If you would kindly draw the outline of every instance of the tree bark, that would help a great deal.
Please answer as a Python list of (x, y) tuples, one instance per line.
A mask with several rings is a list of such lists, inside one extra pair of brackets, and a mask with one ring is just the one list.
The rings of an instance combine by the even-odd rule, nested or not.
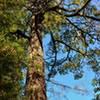
[(26, 87), (25, 94), (26, 92), (26, 97), (28, 97), (28, 100), (46, 100), (46, 94), (45, 81), (44, 68), (43, 53), (40, 42), (36, 33), (35, 28), (31, 28), (34, 30), (32, 30), (32, 34), (29, 42), (30, 46), (29, 44), (29, 50), (28, 48), (29, 52), (29, 65), (27, 69), (27, 74), (26, 83)]

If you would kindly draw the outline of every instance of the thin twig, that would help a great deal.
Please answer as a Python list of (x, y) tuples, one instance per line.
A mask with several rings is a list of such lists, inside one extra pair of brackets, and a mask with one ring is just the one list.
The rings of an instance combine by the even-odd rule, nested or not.
[(65, 88), (73, 90), (82, 92), (83, 93), (87, 93), (88, 91), (89, 90), (84, 90), (80, 88), (77, 88), (66, 85), (58, 82), (54, 80), (47, 80), (46, 78), (46, 81), (50, 82), (55, 85)]
[(78, 50), (73, 48), (69, 45), (64, 42), (65, 41), (58, 40), (56, 39), (55, 41), (65, 45), (67, 47), (71, 50), (75, 51), (83, 55), (84, 57), (84, 54)]
[(56, 65), (57, 55), (57, 50), (55, 40), (52, 32), (50, 32), (51, 38), (53, 43), (53, 47), (55, 54), (55, 60), (52, 66), (54, 67)]

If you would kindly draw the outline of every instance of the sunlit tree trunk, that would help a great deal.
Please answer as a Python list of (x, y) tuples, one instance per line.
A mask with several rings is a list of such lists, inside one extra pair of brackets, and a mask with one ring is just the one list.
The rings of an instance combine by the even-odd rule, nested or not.
[(28, 100), (46, 100), (46, 96), (45, 83), (44, 68), (43, 57), (43, 53), (38, 37), (35, 30), (34, 29), (33, 27), (31, 38), (29, 42), (29, 65), (27, 71), (26, 86), (26, 91), (25, 89), (26, 95), (27, 98), (28, 96)]

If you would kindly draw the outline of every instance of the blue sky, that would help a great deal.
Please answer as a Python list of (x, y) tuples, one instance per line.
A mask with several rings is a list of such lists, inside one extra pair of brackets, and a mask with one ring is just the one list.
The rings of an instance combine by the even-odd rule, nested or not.
[[(55, 76), (52, 80), (55, 80), (59, 83), (69, 86), (73, 88), (78, 87), (78, 88), (87, 90), (89, 92), (82, 94), (84, 93), (78, 92), (80, 91), (76, 91), (73, 89), (65, 89), (58, 86), (54, 85), (50, 83), (48, 83), (48, 85), (47, 90), (52, 90), (50, 91), (52, 92), (48, 91), (50, 92), (47, 92), (48, 98), (48, 100), (92, 100), (92, 99), (94, 96), (93, 91), (93, 87), (91, 81), (92, 83), (92, 79), (96, 76), (95, 75), (89, 67), (90, 66), (84, 66), (84, 73), (83, 78), (82, 78), (78, 80), (74, 80), (72, 73), (64, 75), (59, 75), (59, 74)], [(50, 39), (51, 38), (47, 35), (44, 39), (43, 41), (44, 43), (45, 51), (47, 48), (47, 44)], [(100, 0), (92, 0), (92, 2), (100, 11)], [(44, 52), (44, 54), (44, 59), (46, 56)], [(53, 91), (56, 92), (58, 92), (54, 94)]]
[[(92, 100), (93, 96), (93, 88), (91, 84), (91, 82), (94, 76), (94, 74), (89, 67), (90, 66), (84, 66), (84, 74), (83, 78), (82, 78), (78, 80), (74, 80), (73, 74), (71, 73), (65, 75), (61, 75), (57, 74), (52, 80), (54, 80), (59, 83), (69, 86), (72, 88), (73, 88), (73, 89), (65, 89), (56, 85), (49, 83), (48, 82), (47, 90), (49, 90), (47, 93), (48, 97), (48, 100)], [(45, 37), (43, 41), (45, 49), (46, 51), (47, 43), (48, 43), (50, 39), (49, 35), (45, 36)], [(78, 88), (81, 89), (89, 91), (85, 93), (83, 93), (74, 89), (76, 86)], [(44, 57), (46, 57), (45, 53), (44, 52)], [(54, 91), (55, 93), (52, 92)]]
[[(65, 92), (63, 93), (66, 94), (68, 99), (69, 100), (92, 100), (93, 94), (93, 88), (91, 84), (91, 81), (94, 76), (94, 73), (90, 70), (87, 68), (84, 69), (85, 71), (83, 78), (82, 78), (79, 80), (74, 80), (73, 75), (72, 74), (68, 74), (64, 76), (61, 76), (59, 75), (55, 77), (55, 80), (60, 83), (65, 84), (72, 87), (73, 88), (78, 87), (78, 88), (83, 90), (87, 90), (89, 92), (84, 93), (77, 91), (73, 90), (75, 89), (71, 90), (69, 88), (66, 92), (66, 90), (61, 90)], [(62, 95), (61, 99), (57, 99), (60, 100), (66, 100), (65, 97), (64, 99)], [(53, 100), (55, 99), (51, 99), (49, 100)]]

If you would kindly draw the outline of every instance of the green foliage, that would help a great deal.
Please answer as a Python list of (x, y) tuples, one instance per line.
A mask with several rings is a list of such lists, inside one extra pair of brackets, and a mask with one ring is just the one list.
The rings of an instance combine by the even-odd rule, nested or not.
[[(46, 64), (48, 72), (48, 76), (46, 77), (53, 77), (58, 73), (65, 75), (66, 74), (70, 72), (73, 73), (74, 77), (74, 79), (80, 79), (84, 75), (83, 68), (84, 66), (88, 65), (99, 78), (95, 77), (95, 80), (97, 80), (92, 83), (94, 84), (98, 84), (99, 81), (99, 83), (98, 87), (95, 87), (94, 85), (94, 92), (96, 92), (100, 91), (99, 86), (100, 88), (100, 59), (99, 54), (100, 56), (100, 49), (99, 51), (100, 45), (100, 30), (99, 26), (100, 17), (99, 10), (96, 5), (92, 2), (90, 2), (86, 7), (86, 4), (84, 9), (83, 5), (84, 6), (89, 0), (69, 0), (69, 2), (66, 1), (68, 0), (65, 0), (64, 5), (60, 5), (61, 9), (57, 9), (48, 13), (45, 14), (45, 18), (43, 22), (44, 25), (48, 34), (50, 34), (51, 38), (50, 42), (48, 43), (47, 58), (49, 58), (50, 59), (46, 59)], [(75, 12), (77, 12), (76, 15), (75, 14), (74, 16)], [(79, 9), (82, 8), (82, 10)], [(99, 96), (95, 97), (98, 98), (98, 97)]]
[[(46, 63), (49, 73), (50, 71), (49, 76), (51, 73), (53, 77), (55, 76), (57, 72), (61, 74), (65, 74), (71, 72), (73, 73), (75, 79), (80, 79), (83, 75), (82, 67), (86, 64), (88, 64), (96, 74), (100, 71), (100, 63), (99, 65), (100, 56), (99, 58), (100, 53), (99, 44), (100, 40), (99, 37), (100, 31), (98, 27), (100, 27), (100, 24), (97, 23), (99, 16), (99, 11), (97, 7), (91, 3), (82, 10), (78, 10), (86, 3), (87, 0), (69, 0), (69, 2), (63, 1), (63, 2), (60, 7), (57, 2), (57, 0), (53, 0), (49, 1), (47, 5), (44, 7), (48, 0), (40, 0), (42, 1), (37, 0), (33, 0), (32, 7), (30, 11), (25, 11), (25, 5), (27, 2), (27, 0), (0, 0), (0, 88), (0, 98), (4, 99), (4, 100), (8, 98), (14, 100), (19, 94), (20, 88), (20, 80), (22, 79), (21, 66), (27, 66), (27, 58), (28, 60), (27, 53), (27, 46), (29, 45), (25, 39), (18, 39), (10, 33), (15, 31), (18, 29), (25, 30), (31, 25), (27, 25), (27, 21), (31, 22), (31, 14), (39, 13), (41, 11), (44, 15), (43, 14), (44, 19), (42, 23), (38, 23), (42, 25), (42, 33), (47, 34), (48, 32), (48, 34), (52, 33), (50, 43), (48, 44), (48, 48), (47, 55), (50, 59), (46, 61)], [(100, 84), (100, 80), (96, 78), (94, 79), (93, 80), (93, 84), (95, 88), (94, 91), (96, 94), (100, 89), (98, 83)], [(58, 8), (51, 11), (47, 11), (47, 9), (57, 6), (58, 4)], [(67, 54), (67, 56), (65, 55), (60, 59), (61, 55), (59, 56), (60, 52), (62, 54)], [(39, 68), (38, 64), (37, 66), (36, 65), (37, 69)], [(76, 15), (73, 14), (77, 11)], [(98, 93), (96, 97), (97, 99), (98, 97)], [(30, 15), (28, 14), (31, 13)], [(92, 48), (93, 45), (94, 47)]]
[(6, 31), (13, 31), (11, 30), (15, 31), (17, 28), (21, 27), (19, 28), (25, 28), (25, 24), (24, 26), (25, 23), (23, 22), (23, 18), (25, 18), (26, 14), (24, 11), (24, 8), (23, 8), (25, 4), (26, 0), (19, 0), (21, 1), (17, 0), (15, 3), (15, 0), (10, 1), (12, 0), (0, 0), (0, 32), (3, 31), (6, 33), (8, 32)]
[(12, 48), (11, 50), (9, 46), (8, 48), (6, 44), (6, 47), (0, 46), (0, 88), (1, 86), (0, 91), (0, 98), (2, 98), (2, 100), (6, 98), (6, 99), (9, 98), (9, 99), (15, 97), (15, 99), (18, 94), (19, 89), (20, 89), (18, 80), (20, 80), (21, 73), (19, 69), (20, 69), (18, 65), (17, 64), (16, 58), (15, 51), (14, 52)]
[(23, 21), (26, 15), (26, 14), (23, 9), (23, 7), (26, 1), (24, 0), (17, 0), (15, 3), (15, 0), (0, 0), (0, 99), (3, 100), (18, 100), (21, 94), (19, 94), (22, 88), (21, 81), (22, 81), (24, 76), (23, 77), (22, 71), (23, 67), (27, 66), (27, 57), (25, 52), (26, 52), (27, 45), (27, 41), (23, 39), (19, 39), (19, 40), (10, 33), (11, 32), (15, 31), (19, 28), (23, 30), (24, 30), (26, 26), (25, 27), (24, 21)]
[(20, 96), (19, 94), (22, 88), (21, 82), (25, 76), (23, 76), (22, 71), (23, 67), (26, 67), (27, 65), (27, 61), (25, 53), (25, 47), (24, 49), (22, 40), (16, 41), (17, 42), (12, 42), (12, 39), (11, 41), (9, 37), (8, 39), (4, 37), (4, 34), (0, 34), (0, 88), (1, 86), (0, 91), (0, 98), (3, 100), (5, 100), (9, 98), (9, 100), (18, 100), (19, 95)]

